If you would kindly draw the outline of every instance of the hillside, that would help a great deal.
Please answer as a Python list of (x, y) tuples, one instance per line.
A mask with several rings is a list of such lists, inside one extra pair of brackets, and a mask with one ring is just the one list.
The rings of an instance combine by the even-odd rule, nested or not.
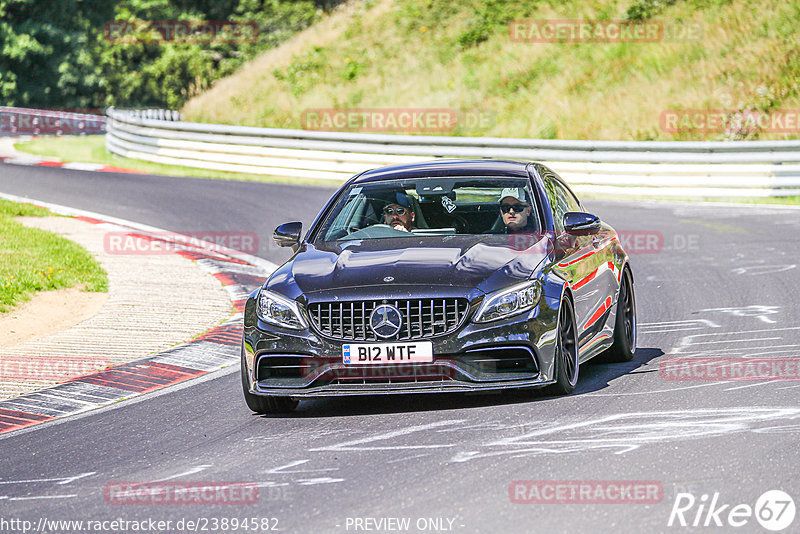
[[(319, 23), (241, 67), (234, 75), (218, 81), (211, 89), (189, 101), (184, 108), (187, 120), (245, 125), (292, 128), (308, 126), (308, 112), (329, 109), (430, 109), (451, 111), (459, 120), (456, 126), (424, 131), (449, 135), (615, 140), (756, 139), (798, 138), (800, 99), (800, 0), (730, 1), (708, 0), (611, 0), (551, 2), (473, 0), (455, 3), (447, 0), (352, 0)], [(537, 38), (546, 39), (547, 22), (568, 20), (605, 21), (592, 29), (606, 29), (605, 37), (614, 36), (608, 28), (615, 21), (652, 20), (659, 29), (656, 37), (645, 42), (608, 38), (609, 42), (530, 42)], [(774, 122), (751, 120), (740, 127), (723, 126), (735, 111), (772, 112)], [(699, 116), (668, 110), (705, 110)]]

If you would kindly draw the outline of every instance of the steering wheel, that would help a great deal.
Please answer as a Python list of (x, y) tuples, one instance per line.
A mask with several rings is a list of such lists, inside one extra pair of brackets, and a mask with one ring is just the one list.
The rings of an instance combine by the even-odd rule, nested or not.
[(382, 224), (384, 222), (374, 217), (370, 216), (366, 216), (364, 219), (364, 226), (361, 227), (357, 226), (348, 226), (348, 233), (352, 233), (360, 230), (364, 228), (378, 224)]

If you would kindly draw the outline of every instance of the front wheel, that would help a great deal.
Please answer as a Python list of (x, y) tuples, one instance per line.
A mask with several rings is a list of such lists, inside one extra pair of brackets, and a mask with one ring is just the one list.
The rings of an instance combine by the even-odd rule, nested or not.
[(245, 401), (249, 409), (258, 414), (271, 414), (288, 413), (294, 410), (299, 402), (288, 397), (275, 397), (255, 395), (249, 392), (249, 380), (247, 376), (247, 368), (244, 355), (244, 347), (242, 347), (241, 364), (241, 380)]
[(573, 392), (578, 380), (579, 369), (578, 358), (577, 339), (572, 302), (565, 297), (560, 306), (557, 331), (556, 345), (554, 351), (554, 375), (556, 382), (545, 389), (545, 393), (552, 395), (565, 395)]

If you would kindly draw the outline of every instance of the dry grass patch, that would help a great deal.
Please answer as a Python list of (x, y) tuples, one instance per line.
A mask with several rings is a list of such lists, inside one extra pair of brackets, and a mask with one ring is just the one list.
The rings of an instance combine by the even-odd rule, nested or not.
[[(190, 120), (274, 127), (302, 128), (302, 111), (311, 108), (384, 108), (421, 107), (478, 110), (493, 119), (477, 128), (457, 128), (449, 134), (584, 139), (722, 139), (726, 135), (674, 134), (660, 130), (660, 113), (669, 109), (790, 109), (798, 107), (800, 70), (800, 1), (686, 0), (655, 2), (651, 0), (601, 0), (590, 5), (574, 0), (561, 3), (499, 2), (481, 0), (453, 3), (442, 0), (353, 0), (313, 27), (263, 55), (188, 104), (184, 110)], [(651, 43), (527, 43), (510, 41), (507, 22), (519, 18), (542, 19), (624, 19), (631, 8), (652, 10), (654, 18), (679, 27), (698, 26), (702, 31), (701, 41), (680, 40)], [(784, 133), (747, 133), (747, 138), (786, 138)]]

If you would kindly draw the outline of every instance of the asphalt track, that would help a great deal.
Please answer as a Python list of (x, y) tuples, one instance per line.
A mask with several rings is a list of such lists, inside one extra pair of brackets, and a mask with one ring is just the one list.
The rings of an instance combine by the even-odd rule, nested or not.
[[(172, 521), (167, 531), (190, 531), (184, 520), (199, 520), (198, 532), (240, 532), (221, 519), (258, 519), (260, 525), (286, 532), (599, 532), (766, 531), (753, 515), (736, 529), (727, 524), (734, 505), (754, 505), (767, 490), (783, 490), (800, 503), (798, 447), (800, 440), (800, 381), (668, 380), (658, 371), (665, 359), (679, 357), (797, 357), (800, 346), (797, 299), (800, 210), (670, 203), (587, 201), (585, 207), (628, 235), (640, 324), (637, 354), (634, 363), (583, 365), (576, 393), (560, 398), (526, 395), (387, 397), (306, 401), (290, 416), (268, 417), (252, 415), (243, 403), (237, 369), (105, 409), (0, 437), (0, 530), (13, 531), (7, 521), (77, 520)], [(177, 231), (208, 230), (257, 232), (261, 239), (258, 256), (280, 263), (289, 255), (269, 243), (272, 230), (280, 222), (299, 220), (309, 223), (332, 189), (100, 173), (0, 165), (0, 192), (71, 206)], [(118, 504), (106, 498), (114, 484), (155, 482), (256, 483), (260, 491), (254, 504)], [(515, 503), (513, 482), (522, 480), (556, 482), (649, 481), (662, 489), (655, 503)], [(691, 493), (697, 501), (682, 517), (693, 527), (667, 526), (679, 493)], [(635, 246), (636, 235), (656, 236), (656, 246)], [(729, 505), (714, 518), (705, 513), (717, 493), (716, 508)], [(799, 516), (783, 532), (800, 532)], [(782, 506), (770, 500), (767, 507), (778, 512)], [(87, 522), (74, 531), (93, 531)], [(51, 525), (48, 531), (71, 531)]]

